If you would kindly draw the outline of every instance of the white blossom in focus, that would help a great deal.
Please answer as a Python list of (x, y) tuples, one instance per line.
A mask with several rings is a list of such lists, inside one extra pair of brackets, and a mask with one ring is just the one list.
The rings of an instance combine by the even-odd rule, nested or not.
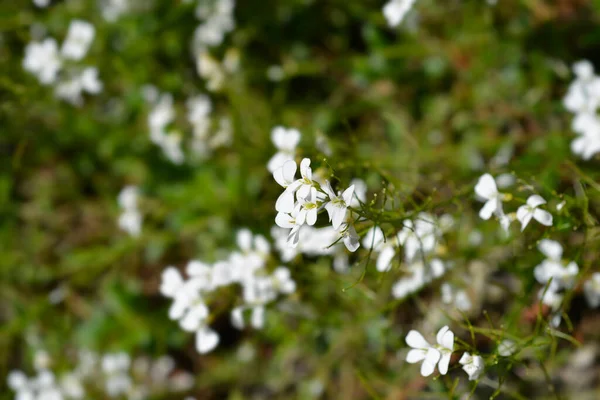
[(551, 226), (553, 221), (552, 215), (547, 211), (540, 209), (539, 206), (547, 203), (541, 196), (537, 195), (531, 195), (527, 200), (526, 205), (520, 206), (517, 211), (516, 218), (521, 222), (522, 226), (521, 231), (523, 231), (531, 220), (532, 218), (534, 219), (543, 225), (547, 226)]
[(448, 370), (450, 359), (454, 346), (454, 335), (447, 325), (438, 331), (436, 337), (437, 345), (430, 345), (417, 330), (410, 330), (405, 339), (408, 346), (412, 348), (407, 355), (406, 361), (410, 363), (415, 363), (422, 362), (420, 374), (425, 377), (429, 376), (434, 372), (436, 365), (441, 375), (445, 375)]
[(482, 357), (478, 355), (472, 355), (466, 351), (462, 356), (459, 361), (460, 364), (464, 366), (462, 368), (468, 375), (470, 380), (478, 380), (485, 367), (485, 363)]

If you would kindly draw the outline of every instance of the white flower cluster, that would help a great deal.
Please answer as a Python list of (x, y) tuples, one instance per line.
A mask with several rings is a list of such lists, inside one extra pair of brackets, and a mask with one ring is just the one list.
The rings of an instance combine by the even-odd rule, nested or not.
[(600, 152), (600, 119), (597, 114), (598, 109), (600, 105), (600, 77), (595, 75), (593, 65), (587, 60), (577, 62), (573, 66), (573, 71), (575, 75), (575, 80), (571, 83), (563, 100), (563, 103), (566, 109), (575, 115), (572, 124), (572, 129), (579, 135), (571, 144), (571, 149), (573, 153), (586, 160), (590, 159), (596, 154)]
[(402, 22), (406, 15), (411, 9), (416, 1), (417, 0), (390, 0), (384, 5), (383, 9), (383, 13), (385, 18), (387, 22), (390, 27), (396, 27)]
[(138, 209), (138, 187), (130, 185), (122, 189), (118, 197), (118, 203), (123, 211), (118, 220), (119, 228), (126, 232), (130, 235), (135, 237), (139, 236), (141, 232), (142, 218), (141, 214)]
[(88, 390), (94, 393), (102, 392), (113, 399), (124, 395), (131, 400), (143, 400), (161, 393), (165, 394), (171, 392), (175, 393), (190, 390), (194, 383), (193, 376), (186, 372), (175, 372), (175, 363), (170, 357), (165, 356), (153, 361), (146, 357), (137, 358), (132, 362), (128, 354), (124, 353), (105, 354), (101, 356), (88, 351), (79, 351), (78, 365), (74, 369), (57, 377), (48, 367), (48, 362), (41, 364), (36, 362), (36, 375), (30, 378), (24, 372), (17, 370), (9, 372), (7, 380), (8, 386), (16, 393), (15, 400), (60, 400), (89, 398), (86, 394)]
[(83, 93), (96, 94), (102, 91), (102, 84), (98, 77), (98, 71), (96, 67), (83, 67), (76, 64), (84, 58), (90, 47), (95, 35), (95, 27), (89, 23), (81, 20), (74, 20), (70, 23), (67, 35), (60, 49), (55, 39), (47, 38), (40, 42), (35, 41), (31, 42), (26, 46), (23, 64), (24, 69), (36, 76), (42, 85), (53, 85), (57, 97), (77, 106), (83, 104)]
[(300, 237), (300, 230), (303, 225), (313, 226), (316, 222), (318, 213), (322, 210), (326, 210), (333, 228), (338, 234), (336, 240), (341, 239), (349, 251), (353, 252), (357, 250), (360, 245), (358, 236), (352, 222), (351, 214), (348, 210), (353, 198), (354, 186), (351, 186), (344, 191), (336, 194), (327, 180), (322, 185), (313, 178), (310, 159), (304, 158), (300, 165), (301, 178), (295, 179), (297, 167), (296, 162), (290, 159), (272, 173), (276, 182), (285, 189), (277, 200), (275, 208), (278, 212), (275, 221), (278, 226), (290, 230), (288, 236), (288, 243), (292, 248), (298, 245)]
[[(561, 305), (564, 295), (561, 293), (565, 290), (574, 288), (575, 283), (575, 279), (579, 271), (578, 265), (573, 261), (566, 263), (562, 261), (563, 250), (562, 246), (557, 242), (549, 239), (543, 239), (538, 243), (538, 248), (547, 258), (534, 268), (534, 275), (537, 281), (546, 286), (540, 290), (539, 296), (543, 303), (549, 306), (555, 313)], [(552, 324), (556, 326), (560, 323), (560, 314), (555, 314), (552, 320)]]
[(194, 54), (197, 56), (204, 52), (209, 48), (218, 46), (223, 43), (226, 35), (235, 29), (235, 22), (233, 14), (235, 7), (235, 0), (198, 0), (195, 12), (197, 18), (202, 21), (196, 29), (194, 33), (193, 48), (194, 46)]
[(270, 253), (270, 245), (262, 235), (253, 235), (248, 229), (242, 229), (237, 234), (237, 244), (240, 250), (232, 252), (226, 260), (219, 261), (211, 265), (198, 261), (190, 261), (185, 269), (189, 279), (184, 279), (179, 271), (174, 267), (169, 267), (163, 272), (160, 290), (163, 295), (173, 299), (169, 312), (169, 318), (178, 321), (183, 330), (196, 333), (196, 349), (202, 354), (212, 351), (219, 343), (219, 334), (208, 326), (210, 314), (207, 304), (214, 292), (221, 287), (237, 284), (242, 287), (242, 303), (231, 311), (232, 324), (237, 328), (241, 329), (245, 326), (244, 313), (249, 310), (252, 314), (250, 320), (253, 327), (259, 329), (264, 326), (265, 306), (276, 299), (279, 294), (292, 294), (296, 287), (287, 268), (280, 266), (269, 275), (266, 268)]
[[(192, 137), (190, 146), (193, 154), (200, 158), (205, 158), (213, 151), (221, 147), (229, 145), (232, 139), (232, 129), (231, 122), (228, 117), (214, 118), (211, 115), (213, 109), (211, 99), (204, 95), (198, 95), (187, 100), (187, 120), (191, 127)], [(185, 160), (185, 155), (182, 147), (183, 139), (183, 133), (171, 127), (176, 117), (176, 112), (173, 102), (173, 96), (169, 93), (159, 94), (155, 87), (150, 86), (145, 88), (147, 100), (152, 103), (153, 107), (148, 116), (148, 123), (151, 141), (161, 148), (165, 156), (174, 164), (182, 164)]]
[[(475, 187), (475, 192), (479, 200), (483, 201), (484, 205), (479, 213), (480, 218), (487, 220), (494, 214), (499, 220), (504, 230), (508, 233), (510, 225), (515, 217), (513, 214), (505, 214), (503, 207), (503, 201), (513, 198), (511, 195), (499, 192), (495, 179), (491, 175), (487, 173), (480, 177)], [(516, 219), (520, 221), (522, 232), (533, 218), (541, 224), (547, 226), (552, 226), (553, 222), (553, 217), (549, 212), (538, 208), (542, 205), (547, 203), (540, 195), (531, 195), (527, 200), (525, 205), (519, 207), (516, 213)]]

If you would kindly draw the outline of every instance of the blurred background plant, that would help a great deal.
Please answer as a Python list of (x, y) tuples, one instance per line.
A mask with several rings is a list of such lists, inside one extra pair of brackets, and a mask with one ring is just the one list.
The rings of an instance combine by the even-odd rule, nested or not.
[[(195, 380), (183, 392), (198, 399), (279, 398), (456, 398), (469, 393), (475, 398), (597, 397), (600, 378), (600, 318), (584, 294), (584, 283), (599, 266), (600, 169), (598, 155), (583, 161), (571, 152), (571, 115), (561, 102), (572, 79), (571, 64), (584, 58), (600, 68), (600, 6), (593, 0), (497, 0), (497, 4), (480, 0), (417, 1), (398, 27), (388, 27), (381, 1), (302, 0), (224, 1), (53, 0), (49, 2), (18, 0), (0, 2), (0, 164), (0, 249), (0, 377), (18, 369), (35, 376), (36, 355), (46, 354), (56, 375), (77, 368), (79, 351), (107, 354), (125, 352), (130, 358), (171, 356), (176, 374), (191, 374)], [(263, 330), (235, 330), (226, 311), (236, 302), (236, 289), (219, 292), (212, 325), (222, 338), (216, 351), (199, 356), (192, 338), (168, 318), (169, 302), (159, 294), (160, 276), (167, 265), (182, 267), (194, 258), (213, 263), (232, 252), (240, 227), (270, 238), (280, 189), (265, 166), (275, 152), (270, 131), (277, 125), (297, 128), (302, 133), (295, 160), (307, 157), (340, 187), (348, 187), (354, 177), (365, 181), (369, 192), (360, 212), (370, 220), (356, 227), (361, 235), (378, 224), (387, 236), (402, 229), (404, 219), (424, 211), (453, 220), (436, 250), (453, 271), (405, 298), (393, 299), (392, 287), (407, 271), (401, 256), (394, 256), (389, 272), (379, 273), (367, 245), (351, 255), (347, 273), (334, 270), (331, 257), (299, 255), (287, 263), (297, 291), (272, 305)], [(27, 44), (51, 37), (62, 44), (73, 19), (90, 22), (96, 30), (84, 63), (95, 66), (103, 88), (75, 105), (57, 99), (55, 91), (22, 67)], [(486, 354), (486, 373), (475, 384), (468, 381), (454, 356), (448, 376), (425, 379), (405, 360), (407, 331), (418, 328), (427, 337), (449, 322), (462, 349)], [(507, 237), (494, 221), (481, 221), (473, 187), (485, 172), (502, 177), (519, 206), (534, 192), (543, 196), (555, 221), (549, 229), (534, 223), (521, 234), (515, 223)], [(557, 330), (547, 323), (550, 311), (537, 300), (541, 285), (532, 271), (545, 258), (535, 248), (543, 237), (561, 242), (565, 258), (576, 261), (580, 271), (557, 312), (564, 320)], [(133, 237), (119, 229), (119, 192), (128, 185), (137, 186), (141, 232)], [(186, 118), (190, 98), (205, 98), (205, 110)], [(504, 358), (496, 348), (508, 338), (518, 350)], [(470, 306), (453, 298), (452, 288), (464, 291)], [(3, 378), (0, 399), (15, 397)], [(165, 92), (172, 98), (156, 113), (156, 104)], [(178, 398), (168, 391), (156, 391), (150, 398)]]

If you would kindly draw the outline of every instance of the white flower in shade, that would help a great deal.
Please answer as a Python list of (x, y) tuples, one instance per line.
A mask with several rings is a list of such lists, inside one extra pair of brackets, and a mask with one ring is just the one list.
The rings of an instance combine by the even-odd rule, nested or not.
[(571, 260), (565, 267), (562, 260), (563, 249), (558, 242), (548, 239), (543, 239), (538, 243), (538, 248), (547, 258), (540, 264), (535, 267), (534, 271), (534, 275), (538, 282), (545, 285), (550, 281), (549, 291), (555, 292), (561, 289), (567, 289), (573, 287), (575, 282), (575, 278), (579, 271), (577, 264)]
[(478, 380), (485, 367), (485, 363), (482, 357), (478, 355), (471, 355), (466, 351), (462, 356), (459, 361), (460, 364), (464, 366), (462, 368), (468, 375), (470, 380)]
[(425, 377), (429, 376), (435, 371), (436, 364), (441, 375), (445, 375), (448, 370), (451, 355), (454, 345), (454, 335), (447, 325), (438, 331), (436, 337), (437, 345), (430, 345), (417, 330), (410, 330), (405, 339), (407, 344), (412, 348), (407, 355), (407, 362), (412, 363), (417, 363), (422, 361), (421, 371), (421, 375)]
[(409, 12), (416, 0), (390, 0), (384, 5), (383, 12), (385, 18), (387, 22), (390, 27), (395, 27), (399, 25), (402, 21), (407, 13)]
[(339, 231), (343, 239), (344, 244), (350, 252), (355, 252), (360, 246), (360, 239), (353, 225), (344, 223), (340, 227)]
[(103, 356), (101, 365), (103, 373), (105, 374), (105, 390), (110, 397), (118, 397), (128, 392), (132, 386), (132, 381), (128, 371), (131, 363), (129, 355), (125, 353), (116, 353), (112, 354), (107, 354)]
[(291, 278), (291, 274), (288, 268), (280, 266), (274, 271), (272, 276), (274, 288), (283, 294), (290, 294), (296, 291), (296, 285), (295, 281)]
[(27, 45), (25, 49), (25, 56), (23, 60), (23, 68), (29, 72), (37, 76), (38, 80), (43, 84), (47, 85), (55, 83), (57, 79), (58, 73), (62, 67), (62, 61), (58, 52), (58, 46), (56, 40), (48, 38), (41, 42), (32, 42)]
[(220, 339), (218, 333), (206, 326), (202, 326), (196, 333), (195, 343), (197, 351), (201, 354), (205, 354), (210, 352), (216, 348), (218, 344)]
[(120, 193), (118, 197), (118, 202), (123, 211), (123, 212), (119, 217), (118, 222), (119, 228), (133, 236), (137, 236), (141, 233), (142, 217), (137, 208), (138, 188), (130, 185), (125, 187)]
[(517, 344), (513, 341), (508, 339), (505, 339), (498, 345), (497, 350), (499, 355), (503, 357), (509, 357), (515, 354), (518, 350)]
[(406, 260), (411, 261), (419, 253), (426, 254), (431, 252), (435, 247), (437, 241), (436, 238), (436, 225), (432, 216), (425, 213), (420, 213), (414, 223), (410, 220), (403, 221), (403, 228), (398, 234), (398, 238), (399, 244), (403, 246)]
[(67, 36), (62, 45), (61, 51), (63, 58), (79, 61), (86, 55), (93, 40), (95, 35), (95, 29), (93, 25), (85, 21), (79, 20), (72, 20), (69, 26)]
[(583, 287), (585, 296), (590, 307), (595, 308), (600, 307), (600, 272), (592, 273), (592, 276), (584, 283)]
[(33, 0), (33, 2), (37, 7), (41, 8), (45, 8), (50, 4), (50, 0)]
[(267, 166), (268, 170), (272, 173), (278, 168), (282, 166), (287, 161), (294, 160), (296, 147), (300, 141), (301, 133), (296, 129), (287, 129), (278, 125), (271, 131), (271, 139), (278, 151), (269, 161)]
[(499, 217), (503, 215), (502, 202), (503, 194), (498, 192), (495, 180), (491, 175), (487, 173), (480, 177), (475, 187), (475, 192), (479, 198), (485, 202), (485, 203), (479, 214), (480, 218), (487, 220), (494, 214)]
[(354, 186), (351, 186), (344, 191), (340, 196), (336, 195), (328, 180), (323, 188), (329, 197), (329, 201), (324, 205), (329, 215), (329, 219), (332, 223), (333, 228), (337, 230), (346, 218), (347, 208), (351, 202), (354, 190)]
[(443, 283), (441, 286), (441, 299), (444, 304), (452, 304), (459, 310), (465, 312), (469, 311), (472, 307), (472, 304), (465, 290), (457, 290), (451, 285), (447, 283)]
[(547, 226), (551, 226), (553, 221), (552, 215), (548, 212), (537, 207), (543, 204), (546, 204), (546, 202), (541, 196), (537, 195), (531, 195), (527, 200), (527, 204), (519, 207), (516, 215), (522, 226), (521, 231), (523, 231), (531, 220), (532, 218), (534, 219), (543, 225)]

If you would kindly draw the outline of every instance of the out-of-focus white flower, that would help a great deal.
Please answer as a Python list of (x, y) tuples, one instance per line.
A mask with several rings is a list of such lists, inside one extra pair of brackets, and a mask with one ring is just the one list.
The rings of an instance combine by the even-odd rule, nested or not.
[(47, 85), (56, 83), (58, 73), (62, 67), (62, 60), (60, 57), (56, 40), (52, 38), (48, 38), (41, 42), (30, 42), (25, 49), (25, 56), (23, 62), (23, 68), (29, 72), (35, 75), (42, 84)]
[(441, 286), (442, 302), (445, 304), (453, 304), (458, 310), (466, 312), (472, 308), (472, 304), (465, 290), (455, 290), (451, 285), (447, 283), (443, 283)]
[(112, 22), (116, 21), (119, 17), (128, 11), (129, 7), (129, 0), (101, 0), (100, 4), (101, 6), (101, 11), (103, 18), (107, 21)]
[(33, 2), (37, 7), (41, 8), (45, 8), (49, 6), (50, 2), (50, 0), (33, 0)]
[(137, 207), (138, 187), (130, 185), (123, 188), (118, 197), (118, 202), (123, 211), (119, 218), (118, 222), (120, 229), (128, 233), (132, 236), (137, 236), (141, 233), (142, 217)]
[(384, 5), (383, 10), (384, 17), (386, 18), (387, 22), (390, 27), (395, 27), (399, 25), (402, 21), (407, 13), (413, 6), (416, 0), (390, 0)]
[(542, 239), (538, 245), (538, 249), (547, 257), (542, 263), (535, 267), (534, 271), (534, 275), (538, 282), (545, 285), (550, 281), (549, 290), (554, 292), (563, 289), (567, 289), (573, 286), (575, 281), (575, 277), (579, 271), (577, 264), (572, 261), (565, 266), (563, 265), (562, 256), (563, 250), (561, 245), (555, 241), (547, 239)]
[(466, 351), (462, 356), (459, 361), (460, 364), (464, 366), (462, 368), (468, 375), (470, 380), (478, 380), (485, 367), (485, 363), (482, 357), (478, 355), (471, 355)]
[(210, 352), (216, 348), (218, 344), (220, 339), (218, 333), (206, 326), (204, 326), (196, 332), (196, 338), (195, 342), (197, 351), (201, 354), (205, 354)]
[(521, 231), (523, 231), (531, 220), (532, 218), (534, 219), (543, 225), (547, 226), (551, 226), (553, 221), (552, 215), (548, 212), (537, 207), (541, 205), (546, 204), (546, 202), (541, 196), (537, 195), (531, 195), (527, 200), (527, 204), (519, 207), (516, 215), (518, 220), (521, 222), (522, 226)]
[(592, 276), (583, 284), (584, 292), (585, 296), (590, 307), (595, 308), (600, 307), (600, 273), (597, 272), (592, 274)]
[(294, 160), (296, 147), (298, 145), (301, 135), (299, 131), (293, 128), (287, 129), (278, 125), (271, 131), (271, 140), (277, 149), (277, 153), (270, 159), (267, 166), (268, 170), (272, 173), (278, 168), (282, 166), (287, 160)]
[(404, 248), (405, 259), (408, 261), (412, 261), (417, 254), (428, 254), (434, 249), (437, 242), (436, 238), (437, 234), (436, 222), (432, 216), (426, 213), (420, 213), (414, 222), (410, 220), (403, 221), (403, 228), (398, 234), (398, 241)]
[(93, 25), (88, 22), (81, 20), (72, 20), (69, 26), (68, 32), (61, 48), (61, 53), (64, 58), (79, 61), (86, 55), (95, 36), (95, 29)]
[(513, 355), (517, 352), (518, 348), (515, 342), (511, 340), (507, 339), (505, 339), (498, 345), (497, 350), (499, 355), (503, 357), (509, 357)]
[(436, 337), (437, 345), (430, 345), (417, 330), (410, 330), (405, 339), (407, 344), (412, 348), (407, 355), (406, 361), (410, 363), (415, 363), (422, 362), (421, 371), (421, 375), (426, 377), (432, 374), (437, 366), (440, 374), (445, 375), (448, 370), (450, 359), (454, 345), (454, 335), (447, 325), (438, 331)]
[(120, 353), (113, 353), (104, 355), (101, 364), (103, 373), (105, 374), (105, 390), (110, 397), (117, 397), (128, 392), (132, 386), (132, 382), (129, 371), (131, 360), (128, 354), (122, 352)]

